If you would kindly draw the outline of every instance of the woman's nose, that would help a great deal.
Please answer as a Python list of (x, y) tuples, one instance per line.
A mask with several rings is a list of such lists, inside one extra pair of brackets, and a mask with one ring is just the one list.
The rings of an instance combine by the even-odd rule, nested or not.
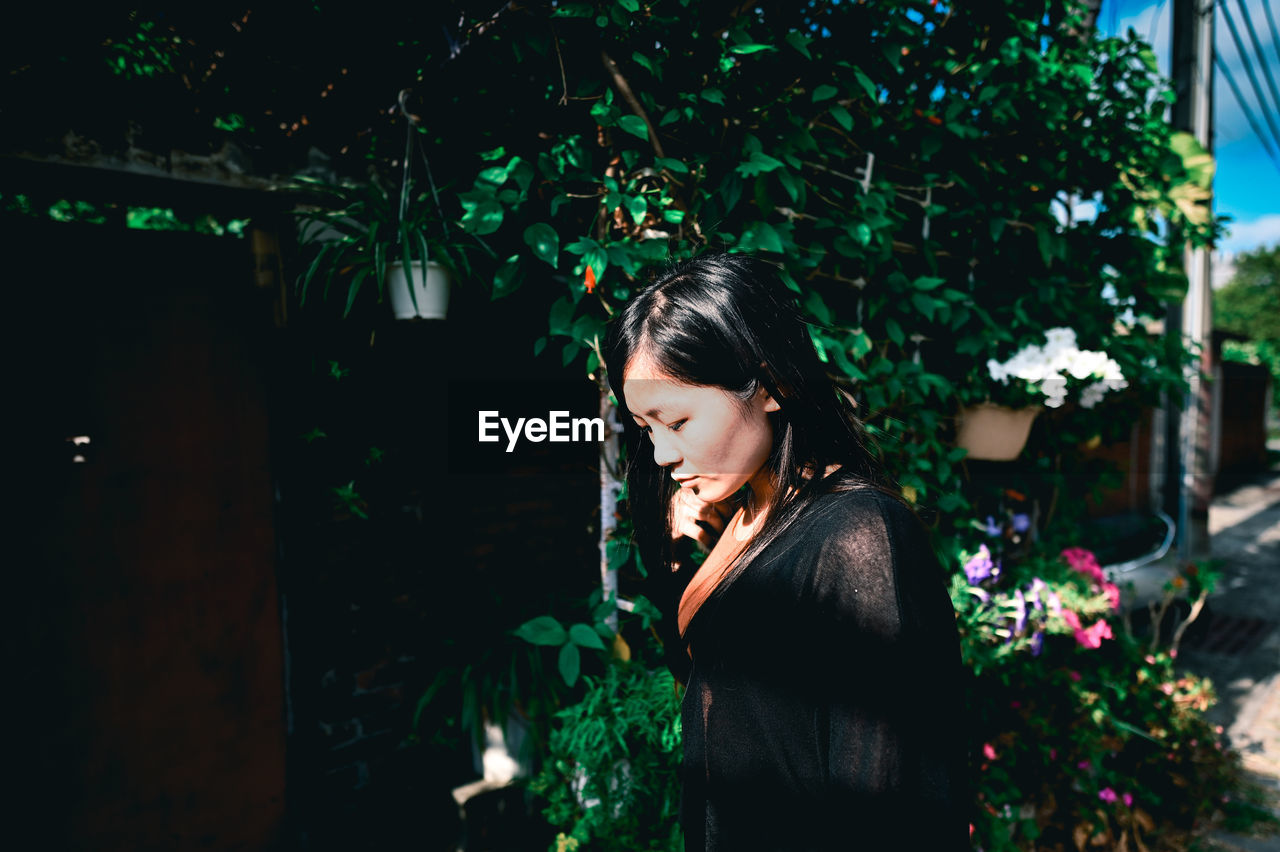
[(654, 452), (654, 460), (657, 465), (661, 467), (667, 467), (673, 465), (680, 460), (680, 455), (672, 442), (663, 438), (655, 438), (653, 446)]

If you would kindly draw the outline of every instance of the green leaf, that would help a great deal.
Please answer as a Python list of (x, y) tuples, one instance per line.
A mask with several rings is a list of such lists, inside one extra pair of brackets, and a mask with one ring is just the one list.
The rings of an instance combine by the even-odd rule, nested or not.
[(535, 256), (549, 264), (554, 269), (558, 264), (559, 240), (557, 232), (549, 224), (538, 222), (526, 228), (523, 235), (524, 241), (532, 250)]
[(579, 676), (581, 661), (579, 647), (571, 643), (567, 643), (562, 646), (558, 656), (558, 669), (566, 684), (571, 687), (575, 684)]
[(832, 85), (824, 84), (816, 87), (813, 91), (812, 98), (812, 102), (817, 102), (831, 98), (838, 94), (838, 88)]
[(484, 235), (496, 232), (501, 225), (504, 217), (504, 208), (494, 199), (488, 199), (474, 204), (464, 215), (460, 221), (463, 229), (476, 235)]
[(829, 363), (830, 359), (826, 349), (825, 341), (816, 327), (809, 325), (807, 329), (816, 353), (820, 361), (824, 363)]
[(756, 248), (781, 254), (785, 251), (780, 234), (769, 224), (764, 222), (757, 222), (743, 231), (738, 247), (743, 251), (749, 251)]
[(656, 76), (657, 76), (654, 65), (648, 57), (636, 50), (632, 55), (632, 60)]
[(586, 2), (561, 2), (552, 13), (552, 17), (587, 18), (592, 17), (595, 13), (593, 4)]
[(850, 333), (844, 343), (855, 359), (860, 359), (871, 351), (873, 347), (873, 342), (868, 334), (860, 328)]
[(519, 255), (512, 255), (500, 266), (495, 274), (491, 296), (491, 300), (496, 300), (510, 294), (518, 289), (519, 283), (518, 279), (520, 270)]
[(643, 140), (647, 141), (649, 137), (647, 126), (643, 119), (635, 115), (623, 115), (618, 120), (618, 125), (625, 131)]
[(626, 540), (617, 538), (610, 538), (606, 544), (606, 554), (608, 566), (610, 570), (617, 570), (625, 563), (630, 556), (632, 549), (630, 544)]
[(722, 91), (714, 87), (708, 88), (702, 91), (701, 96), (704, 100), (720, 105), (724, 105), (725, 97)]
[(624, 9), (629, 12), (636, 13), (639, 9), (639, 0), (617, 0), (618, 4)]
[(647, 214), (647, 204), (643, 196), (633, 196), (628, 198), (625, 205), (633, 220), (636, 225), (641, 225)]
[(847, 109), (839, 104), (833, 104), (828, 111), (845, 131), (851, 131), (853, 127), (853, 120), (852, 116)]
[(571, 364), (576, 357), (581, 347), (576, 341), (571, 341), (565, 345), (562, 351), (562, 366), (567, 367)]
[(579, 646), (602, 651), (606, 649), (599, 635), (588, 625), (584, 623), (576, 623), (569, 628), (570, 641)]
[(929, 291), (934, 289), (944, 283), (946, 279), (926, 276), (920, 276), (912, 283), (915, 288), (922, 291)]
[(663, 212), (663, 217), (667, 222), (678, 223), (682, 222), (687, 212), (683, 210), (669, 208)]
[(550, 335), (566, 335), (570, 333), (572, 315), (576, 306), (568, 297), (562, 297), (554, 302), (549, 310), (548, 329)]
[(535, 357), (539, 356), (546, 346), (547, 342), (546, 336), (541, 336), (534, 342), (533, 351), (534, 358)]
[(760, 151), (756, 151), (751, 153), (748, 159), (739, 164), (736, 168), (737, 172), (744, 177), (749, 177), (768, 172), (783, 167), (783, 163), (779, 160)]
[(1054, 254), (1054, 250), (1052, 240), (1053, 236), (1049, 230), (1048, 226), (1043, 223), (1038, 223), (1035, 227), (1035, 231), (1037, 242), (1037, 247), (1046, 267), (1051, 266)]
[(989, 229), (992, 242), (997, 242), (1004, 230), (1007, 220), (1002, 216), (995, 216), (990, 220)]
[(479, 156), (482, 160), (489, 161), (497, 160), (505, 156), (505, 151), (504, 147), (500, 146), (499, 147), (480, 153)]
[(932, 322), (936, 308), (939, 303), (925, 294), (917, 292), (912, 294), (911, 300), (916, 309), (922, 313), (928, 321)]
[(876, 86), (866, 74), (859, 69), (855, 69), (854, 72), (856, 80), (872, 101), (878, 101), (877, 95)]
[(818, 321), (826, 325), (830, 325), (832, 321), (830, 310), (819, 293), (815, 290), (809, 290), (804, 299), (804, 306)]
[(689, 170), (686, 164), (682, 161), (678, 159), (666, 157), (655, 158), (655, 163), (660, 169), (664, 169), (679, 174), (688, 174)]
[(569, 641), (569, 634), (556, 618), (548, 615), (542, 615), (529, 620), (516, 629), (515, 635), (519, 638), (538, 646), (557, 646)]
[(784, 189), (787, 193), (792, 203), (798, 203), (803, 184), (803, 180), (796, 174), (786, 169), (779, 169), (776, 173)]
[(771, 45), (759, 44), (741, 44), (730, 47), (730, 51), (735, 54), (742, 55), (747, 55), (765, 51), (776, 51), (776, 47)]
[(813, 60), (808, 48), (808, 44), (813, 40), (796, 31), (789, 31), (785, 37), (788, 44), (800, 53), (808, 60)]
[(905, 340), (905, 335), (900, 325), (894, 318), (890, 317), (885, 322), (886, 332), (892, 341), (896, 344), (901, 347)]

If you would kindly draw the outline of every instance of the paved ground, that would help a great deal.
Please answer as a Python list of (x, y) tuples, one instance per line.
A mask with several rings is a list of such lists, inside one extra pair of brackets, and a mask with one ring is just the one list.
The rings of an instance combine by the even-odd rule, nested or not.
[[(1180, 665), (1213, 679), (1220, 701), (1209, 713), (1211, 721), (1223, 725), (1234, 747), (1242, 753), (1245, 769), (1269, 792), (1271, 808), (1280, 816), (1280, 468), (1274, 468), (1215, 498), (1210, 509), (1211, 556), (1222, 561), (1223, 576), (1208, 608), (1219, 624), (1236, 625), (1236, 634), (1248, 640), (1238, 650), (1189, 648), (1180, 655)], [(1212, 838), (1219, 849), (1244, 852), (1280, 852), (1280, 835), (1258, 838), (1219, 834)], [(1218, 633), (1229, 637), (1230, 629)]]

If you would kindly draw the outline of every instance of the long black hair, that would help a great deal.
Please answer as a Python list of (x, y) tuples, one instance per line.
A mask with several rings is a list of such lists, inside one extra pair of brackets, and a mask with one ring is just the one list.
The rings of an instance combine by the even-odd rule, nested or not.
[[(788, 527), (820, 494), (869, 486), (901, 499), (872, 451), (850, 398), (830, 379), (817, 355), (807, 327), (773, 265), (748, 255), (707, 253), (675, 265), (633, 297), (607, 328), (604, 354), (608, 380), (621, 409), (629, 414), (623, 387), (625, 371), (639, 355), (661, 372), (685, 384), (717, 387), (747, 403), (762, 386), (781, 406), (768, 414), (773, 430), (773, 444), (766, 464), (774, 489), (766, 509), (763, 525), (720, 582), (717, 593), (727, 587), (754, 557)], [(651, 572), (669, 573), (675, 559), (669, 508), (678, 485), (654, 461), (651, 447), (633, 442), (626, 474), (628, 498), (639, 553)], [(833, 474), (823, 476), (830, 464), (841, 465)]]

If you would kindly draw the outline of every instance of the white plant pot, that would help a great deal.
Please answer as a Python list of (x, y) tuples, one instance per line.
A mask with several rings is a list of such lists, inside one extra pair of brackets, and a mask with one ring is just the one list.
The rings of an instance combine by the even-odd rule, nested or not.
[(472, 746), (473, 761), (476, 771), (480, 773), (485, 781), (499, 785), (508, 783), (517, 778), (530, 776), (532, 769), (532, 740), (529, 721), (513, 708), (508, 714), (505, 725), (498, 725), (488, 721), (484, 721), (484, 743), (483, 750), (473, 739)]
[(442, 266), (428, 262), (423, 275), (423, 263), (416, 261), (411, 265), (413, 292), (412, 299), (410, 293), (410, 284), (405, 275), (403, 264), (398, 262), (389, 265), (386, 272), (386, 288), (389, 294), (394, 314), (397, 319), (445, 319), (448, 307), (450, 283), (448, 274)]

